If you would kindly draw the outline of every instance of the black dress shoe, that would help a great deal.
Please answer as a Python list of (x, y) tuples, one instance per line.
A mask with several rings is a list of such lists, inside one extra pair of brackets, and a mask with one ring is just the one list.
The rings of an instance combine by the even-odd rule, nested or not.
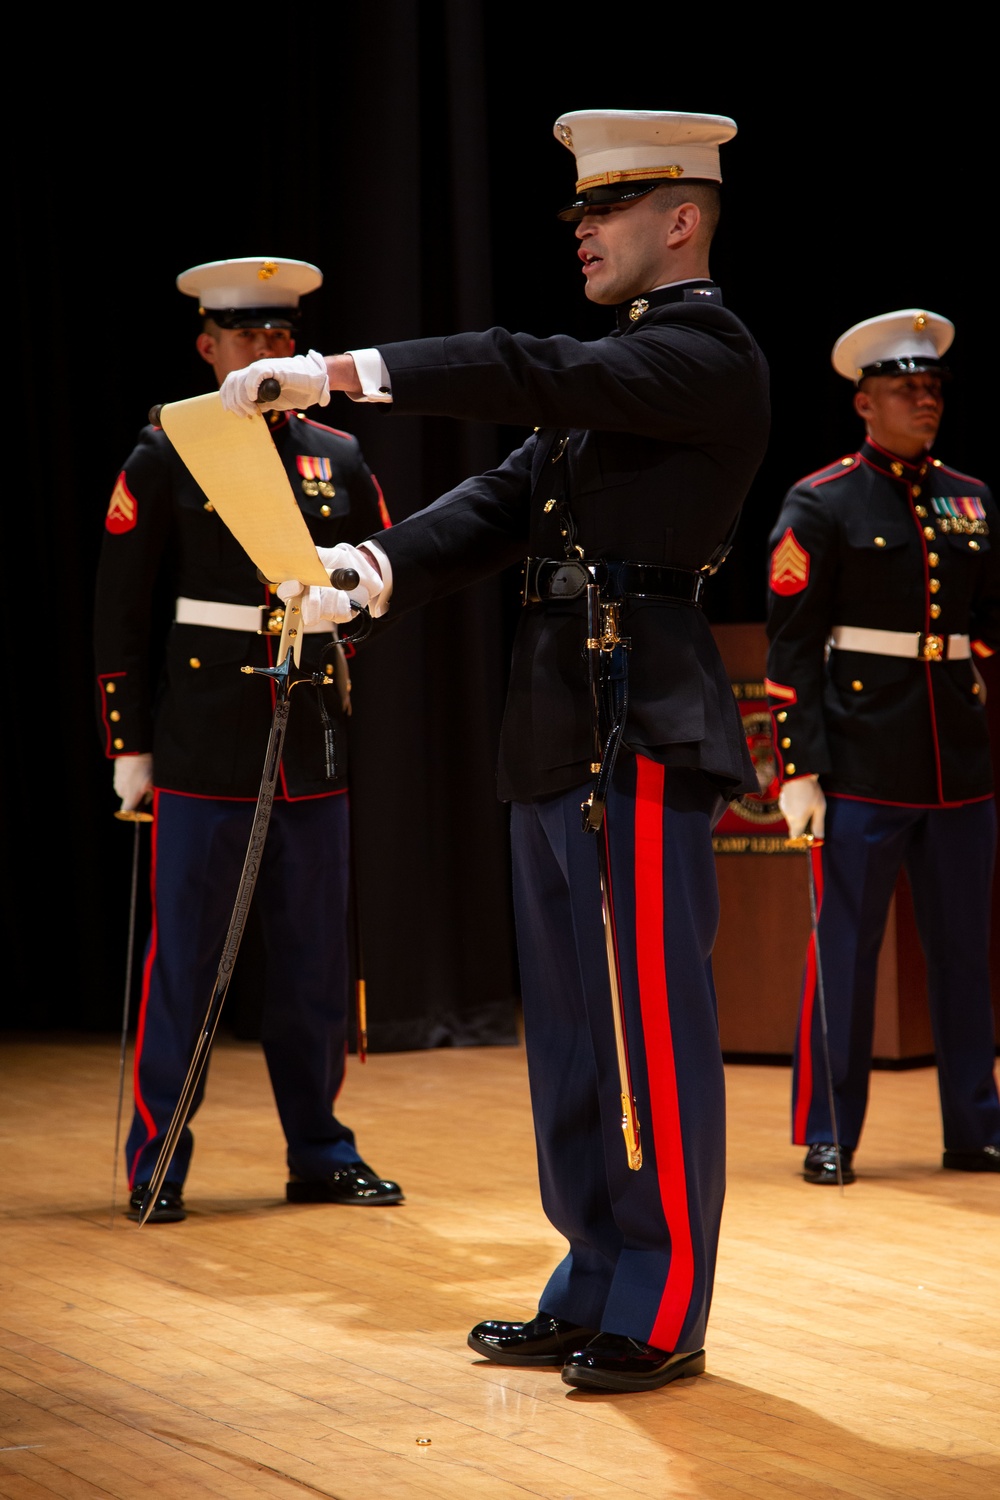
[[(181, 1183), (167, 1181), (162, 1186), (154, 1206), (145, 1221), (147, 1223), (183, 1221), (187, 1217), (183, 1202)], [(141, 1183), (135, 1185), (131, 1193), (127, 1215), (131, 1220), (138, 1221), (142, 1215), (143, 1203), (149, 1188), (149, 1183)]]
[(988, 1145), (980, 1150), (970, 1151), (944, 1150), (941, 1166), (947, 1169), (971, 1172), (1000, 1172), (1000, 1146)]
[(595, 1331), (540, 1313), (530, 1322), (508, 1322), (489, 1320), (477, 1324), (469, 1334), (467, 1342), (477, 1353), (494, 1362), (507, 1365), (532, 1366), (561, 1366), (570, 1352), (581, 1349), (594, 1337)]
[(702, 1373), (705, 1367), (705, 1350), (683, 1353), (669, 1353), (627, 1336), (601, 1332), (581, 1350), (573, 1352), (563, 1366), (562, 1379), (566, 1384), (615, 1391), (644, 1391), (656, 1389), (676, 1379), (695, 1376)]
[(286, 1200), (295, 1203), (332, 1203), (374, 1205), (394, 1204), (403, 1201), (404, 1195), (399, 1185), (392, 1181), (379, 1178), (362, 1160), (342, 1166), (323, 1179), (305, 1179), (292, 1175), (286, 1186)]
[[(812, 1183), (837, 1183), (837, 1147), (829, 1143), (810, 1144), (805, 1158), (803, 1174), (805, 1181)], [(852, 1168), (853, 1149), (842, 1146), (839, 1149), (840, 1155), (841, 1177), (844, 1184), (854, 1183), (856, 1175)]]

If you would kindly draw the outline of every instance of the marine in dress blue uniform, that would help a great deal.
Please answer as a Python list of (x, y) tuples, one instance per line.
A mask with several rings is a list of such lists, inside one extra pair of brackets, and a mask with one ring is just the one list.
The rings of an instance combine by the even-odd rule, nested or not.
[(792, 1140), (808, 1146), (803, 1175), (810, 1183), (836, 1182), (838, 1147), (842, 1180), (851, 1182), (868, 1099), (878, 955), (898, 872), (906, 866), (925, 957), (943, 1126), (945, 1168), (1000, 1171), (1000, 1110), (994, 1073), (995, 1041), (988, 967), (990, 896), (996, 844), (996, 811), (982, 677), (975, 664), (1000, 647), (1000, 513), (986, 484), (951, 468), (931, 452), (943, 409), (944, 355), (955, 333), (948, 319), (916, 307), (881, 315), (848, 329), (833, 350), (834, 367), (851, 382), (868, 433), (859, 450), (806, 477), (788, 491), (771, 535), (768, 684), (781, 762), (782, 801), (792, 834), (812, 825), (823, 841), (812, 850), (819, 902), (819, 948), (836, 1116), (831, 1122), (813, 940), (807, 955), (793, 1068)]
[[(326, 360), (332, 387), (392, 401), (392, 409), (535, 429), (494, 471), (472, 477), (363, 549), (379, 561), (384, 589), (372, 594), (372, 613), (404, 611), (518, 562), (524, 563), (524, 589), (499, 752), (498, 794), (511, 805), (515, 909), (529, 1075), (543, 1205), (568, 1245), (528, 1322), (486, 1321), (469, 1334), (475, 1352), (503, 1364), (560, 1366), (567, 1383), (625, 1390), (651, 1389), (702, 1370), (725, 1180), (725, 1087), (710, 961), (719, 910), (710, 831), (731, 794), (757, 786), (731, 689), (699, 602), (708, 572), (722, 559), (766, 443), (769, 423), (768, 375), (762, 352), (708, 274), (708, 247), (717, 207), (720, 144), (736, 131), (725, 117), (611, 110), (574, 112), (555, 122), (555, 137), (577, 156), (577, 196), (561, 215), (574, 224), (588, 296), (614, 310), (615, 324), (597, 341), (490, 331), (391, 344)], [(586, 579), (595, 580), (627, 641), (628, 711), (601, 832), (584, 832), (582, 807), (593, 789), (596, 751), (588, 668)], [(629, 1063), (642, 1140), (642, 1168), (631, 1169), (625, 1148), (596, 841), (607, 838)], [(267, 366), (227, 381), (222, 394), (237, 410)]]
[[(143, 429), (113, 488), (99, 562), (94, 616), (97, 713), (104, 751), (114, 762), (124, 809), (152, 799), (152, 926), (145, 957), (134, 1066), (134, 1111), (125, 1150), (133, 1218), (137, 1214), (181, 1091), (212, 990), (249, 840), (274, 705), (271, 681), (241, 672), (241, 666), (274, 666), (283, 608), (158, 427)], [(347, 659), (328, 622), (305, 637), (301, 670), (321, 673), (329, 686), (294, 691), (274, 806), (256, 889), (265, 953), (262, 1043), (286, 1144), (291, 1201), (396, 1202), (403, 1194), (363, 1162), (350, 1129), (333, 1112), (345, 1072), (349, 978), (347, 950), (348, 869), (347, 725), (350, 705)], [(195, 266), (177, 278), (181, 292), (198, 297), (203, 324), (197, 348), (220, 376), (270, 348), (293, 353), (300, 297), (320, 284), (318, 268), (299, 261), (254, 257)], [(322, 547), (390, 524), (383, 497), (355, 438), (293, 410), (267, 416), (271, 434), (312, 537)], [(180, 1221), (194, 1137), (189, 1126), (182, 1133), (150, 1221)], [(174, 619), (158, 618), (164, 599)]]

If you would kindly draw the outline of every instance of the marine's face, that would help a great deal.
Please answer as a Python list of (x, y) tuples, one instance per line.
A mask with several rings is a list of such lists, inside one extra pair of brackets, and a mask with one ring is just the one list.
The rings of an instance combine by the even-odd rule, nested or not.
[(931, 370), (907, 374), (870, 376), (863, 382), (854, 399), (855, 409), (865, 422), (869, 435), (882, 447), (903, 458), (914, 459), (931, 447), (937, 435), (944, 408), (941, 377)]
[(197, 337), (196, 346), (203, 359), (212, 366), (220, 387), (227, 374), (242, 369), (258, 359), (287, 357), (295, 353), (295, 341), (289, 330), (272, 328), (230, 329), (212, 324)]
[(600, 305), (616, 305), (672, 280), (673, 272), (669, 265), (668, 239), (673, 217), (653, 206), (654, 194), (627, 203), (590, 208), (577, 225), (575, 232), (580, 244), (578, 252), (586, 282), (586, 297)]

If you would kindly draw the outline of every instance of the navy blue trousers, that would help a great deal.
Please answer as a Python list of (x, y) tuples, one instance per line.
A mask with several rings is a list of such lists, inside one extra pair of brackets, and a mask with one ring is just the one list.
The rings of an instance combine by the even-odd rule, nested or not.
[[(819, 903), (819, 947), (839, 1142), (852, 1150), (859, 1142), (867, 1106), (872, 1053), (878, 955), (900, 867), (906, 867), (928, 973), (928, 992), (936, 1058), (945, 1149), (972, 1151), (1000, 1141), (1000, 1106), (994, 1072), (996, 1048), (989, 975), (989, 930), (997, 819), (994, 799), (948, 808), (907, 808), (832, 796), (828, 801), (823, 845), (812, 853)], [(832, 1141), (813, 940), (809, 942), (793, 1068), (792, 1139), (796, 1145)]]
[[(326, 1176), (339, 1165), (359, 1159), (352, 1132), (334, 1117), (333, 1106), (345, 1072), (349, 976), (346, 943), (349, 857), (347, 794), (293, 802), (275, 801), (255, 890), (266, 956), (261, 1042), (287, 1147), (288, 1169), (308, 1179)], [(253, 803), (199, 798), (160, 792), (155, 795), (151, 874), (152, 928), (147, 946), (136, 1040), (133, 1118), (125, 1149), (130, 1185), (149, 1180), (182, 1089), (210, 999), (246, 853), (254, 810)], [(167, 1175), (168, 1181), (184, 1183), (194, 1140), (188, 1127), (180, 1138)], [(200, 1105), (206, 1075), (194, 1103)]]
[(597, 835), (582, 832), (580, 806), (588, 788), (512, 808), (514, 896), (528, 1066), (543, 1208), (569, 1247), (541, 1294), (539, 1310), (585, 1327), (631, 1336), (666, 1350), (694, 1351), (702, 1348), (711, 1298), (725, 1182), (725, 1114), (724, 1077), (710, 956), (718, 925), (718, 899), (711, 831), (725, 804), (701, 773), (669, 770), (649, 760), (622, 755), (608, 801), (606, 816), (631, 1079), (640, 1125), (643, 1166), (634, 1172), (627, 1162), (600, 892)]

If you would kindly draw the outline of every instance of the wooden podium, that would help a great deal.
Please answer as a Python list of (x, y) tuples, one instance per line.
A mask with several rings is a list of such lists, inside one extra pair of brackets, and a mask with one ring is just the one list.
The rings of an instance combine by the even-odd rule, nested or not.
[[(723, 1051), (729, 1060), (789, 1060), (793, 1049), (804, 960), (811, 927), (806, 856), (798, 853), (716, 852), (721, 908), (720, 928), (713, 957)], [(894, 1068), (918, 1066), (933, 1061), (933, 1046), (926, 995), (926, 973), (906, 873), (900, 876), (890, 910), (879, 962), (873, 1055), (876, 1066)], [(764, 624), (714, 625), (713, 631), (731, 682), (763, 684), (767, 644)], [(996, 658), (983, 664), (997, 781), (1000, 786), (1000, 672)], [(994, 879), (991, 972), (994, 1006), (1000, 1032), (1000, 880)]]

